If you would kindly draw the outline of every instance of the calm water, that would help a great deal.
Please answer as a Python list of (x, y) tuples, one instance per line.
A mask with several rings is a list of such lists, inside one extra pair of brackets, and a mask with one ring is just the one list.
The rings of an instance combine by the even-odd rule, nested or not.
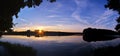
[(96, 48), (107, 46), (114, 46), (120, 44), (120, 40), (119, 38), (117, 39), (112, 40), (108, 41), (103, 41), (91, 42), (87, 42), (82, 39), (82, 36), (50, 36), (38, 37), (30, 36), (32, 37), (20, 36), (11, 36), (7, 35), (9, 36), (3, 36), (0, 40), (0, 41), (5, 42), (9, 42), (15, 44), (15, 43), (24, 45), (28, 46), (33, 47), (33, 49), (37, 50), (37, 56), (75, 56), (79, 55), (84, 56), (90, 55), (89, 56), (91, 55), (92, 56), (91, 52)]

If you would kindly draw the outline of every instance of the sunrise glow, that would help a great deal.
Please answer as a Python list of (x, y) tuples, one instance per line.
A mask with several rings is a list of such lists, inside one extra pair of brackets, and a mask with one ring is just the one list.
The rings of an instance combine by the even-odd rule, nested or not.
[(116, 22), (115, 19), (117, 15), (117, 13), (111, 10), (105, 8), (104, 6), (106, 2), (106, 1), (103, 2), (102, 0), (91, 2), (93, 1), (87, 0), (70, 0), (69, 2), (66, 0), (57, 0), (60, 2), (51, 3), (45, 4), (47, 3), (43, 3), (38, 7), (34, 8), (30, 8), (26, 7), (23, 9), (21, 9), (21, 11), (18, 16), (20, 17), (17, 20), (14, 16), (13, 18), (14, 18), (13, 22), (15, 23), (19, 23), (14, 27), (15, 30), (20, 31), (28, 30), (29, 29), (33, 31), (37, 29), (39, 30), (52, 31), (56, 31), (73, 32), (82, 32), (83, 30), (84, 29), (89, 27), (98, 28), (106, 29), (110, 29), (114, 30), (115, 24), (116, 26)]

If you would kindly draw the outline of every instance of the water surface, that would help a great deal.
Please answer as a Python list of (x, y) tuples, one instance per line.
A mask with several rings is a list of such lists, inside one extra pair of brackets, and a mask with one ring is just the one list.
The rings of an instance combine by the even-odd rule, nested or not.
[(15, 36), (5, 35), (7, 36), (3, 36), (0, 40), (0, 41), (4, 42), (8, 42), (13, 44), (18, 43), (16, 44), (21, 44), (27, 46), (33, 47), (33, 49), (37, 50), (37, 56), (81, 56), (79, 55), (84, 56), (92, 56), (92, 51), (96, 48), (105, 46), (114, 45), (112, 46), (117, 45), (120, 43), (120, 39), (119, 38), (117, 39), (112, 40), (108, 41), (103, 41), (91, 42), (87, 42), (82, 39), (82, 36), (50, 36), (38, 37), (30, 36), (32, 37), (20, 36)]

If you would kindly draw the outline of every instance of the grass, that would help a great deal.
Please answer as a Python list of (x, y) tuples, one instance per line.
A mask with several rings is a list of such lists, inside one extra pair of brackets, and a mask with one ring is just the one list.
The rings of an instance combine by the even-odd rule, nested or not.
[(0, 42), (0, 46), (2, 46), (8, 51), (8, 55), (11, 56), (36, 56), (36, 51), (31, 47), (27, 47), (23, 45), (17, 44), (11, 44), (8, 42)]

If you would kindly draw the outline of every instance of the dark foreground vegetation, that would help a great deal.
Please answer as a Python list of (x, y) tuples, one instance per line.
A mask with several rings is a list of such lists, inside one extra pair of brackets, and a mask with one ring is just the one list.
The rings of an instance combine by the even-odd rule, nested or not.
[[(36, 51), (32, 49), (32, 47), (27, 47), (23, 45), (20, 45), (20, 44), (11, 44), (7, 42), (0, 42), (0, 46), (3, 46), (7, 52), (6, 52), (6, 55), (8, 55), (8, 56), (36, 56)], [(8, 52), (8, 53), (7, 53)]]
[(118, 46), (112, 47), (114, 46), (104, 47), (100, 48), (95, 50), (94, 52), (94, 56), (120, 56), (120, 43)]

